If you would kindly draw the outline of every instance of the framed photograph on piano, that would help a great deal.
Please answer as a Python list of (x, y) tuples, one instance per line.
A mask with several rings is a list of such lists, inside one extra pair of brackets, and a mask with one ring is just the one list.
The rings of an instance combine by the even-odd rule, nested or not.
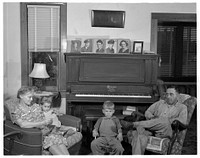
[(134, 41), (133, 44), (133, 52), (131, 53), (136, 54), (134, 53), (138, 54), (142, 54), (143, 50), (143, 41)]

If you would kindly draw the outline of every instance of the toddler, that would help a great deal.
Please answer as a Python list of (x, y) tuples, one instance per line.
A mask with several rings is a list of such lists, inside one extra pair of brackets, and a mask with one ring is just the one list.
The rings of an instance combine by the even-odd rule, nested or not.
[(67, 131), (68, 135), (69, 133), (72, 134), (76, 132), (76, 128), (74, 127), (61, 125), (61, 123), (58, 118), (57, 115), (62, 115), (58, 113), (58, 111), (52, 109), (51, 106), (51, 100), (48, 98), (44, 97), (41, 102), (42, 108), (42, 110), (44, 114), (46, 119), (52, 119), (52, 124), (48, 126), (52, 133), (53, 132), (59, 134), (60, 132), (63, 136)]

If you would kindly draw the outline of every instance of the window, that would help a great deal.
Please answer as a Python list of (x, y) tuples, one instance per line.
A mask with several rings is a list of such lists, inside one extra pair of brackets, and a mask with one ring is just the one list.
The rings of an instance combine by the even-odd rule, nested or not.
[[(185, 82), (189, 81), (192, 82), (196, 81), (196, 50), (197, 52), (196, 45), (196, 22), (195, 18), (189, 19), (187, 22), (188, 15), (183, 14), (181, 17), (181, 14), (169, 16), (166, 20), (166, 14), (163, 14), (163, 19), (161, 12), (158, 17), (155, 12), (152, 16), (152, 21), (156, 22), (157, 26), (154, 26), (154, 32), (157, 36), (157, 43), (156, 52), (160, 55), (161, 59), (161, 65), (159, 73), (160, 78), (165, 81), (177, 81), (181, 82), (181, 81)], [(178, 18), (180, 15), (181, 19)], [(156, 29), (156, 34), (155, 32)]]
[(46, 79), (42, 81), (45, 88), (45, 90), (56, 91), (61, 91), (65, 89), (64, 82), (66, 77), (64, 60), (60, 60), (63, 58), (63, 54), (66, 50), (67, 28), (67, 7), (66, 3), (20, 3), (21, 21), (21, 45), (22, 77), (22, 85), (36, 85), (37, 79), (28, 77), (32, 70), (35, 63), (46, 63), (47, 72), (51, 78)]
[[(44, 63), (46, 64), (47, 72), (51, 78), (43, 79), (43, 84), (47, 90), (50, 87), (55, 87), (56, 91), (57, 89), (57, 85), (58, 85), (57, 81), (58, 77), (58, 54), (60, 50), (60, 30), (59, 32), (60, 24), (60, 6), (36, 5), (29, 5), (27, 6), (28, 10), (28, 46), (30, 62), (30, 71), (33, 69), (34, 63)], [(35, 83), (39, 80), (35, 78), (31, 78), (31, 84), (34, 85), (38, 85)]]

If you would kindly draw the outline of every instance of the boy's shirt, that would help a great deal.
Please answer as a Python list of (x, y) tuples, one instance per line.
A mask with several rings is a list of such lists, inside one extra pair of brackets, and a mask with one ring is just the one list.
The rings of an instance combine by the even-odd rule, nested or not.
[(111, 118), (103, 117), (99, 118), (96, 123), (94, 127), (94, 131), (95, 130), (100, 133), (98, 134), (101, 136), (110, 136), (110, 137), (114, 136), (114, 137), (118, 135), (120, 133), (122, 133), (121, 127), (122, 127), (119, 120), (116, 116), (112, 116)]

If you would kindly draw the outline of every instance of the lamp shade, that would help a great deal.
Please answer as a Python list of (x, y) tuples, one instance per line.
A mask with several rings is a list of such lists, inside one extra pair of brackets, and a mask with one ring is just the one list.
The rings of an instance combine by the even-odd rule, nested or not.
[(36, 78), (49, 78), (50, 77), (47, 72), (46, 69), (46, 64), (42, 63), (34, 63), (34, 67), (32, 71), (29, 75), (29, 77)]

